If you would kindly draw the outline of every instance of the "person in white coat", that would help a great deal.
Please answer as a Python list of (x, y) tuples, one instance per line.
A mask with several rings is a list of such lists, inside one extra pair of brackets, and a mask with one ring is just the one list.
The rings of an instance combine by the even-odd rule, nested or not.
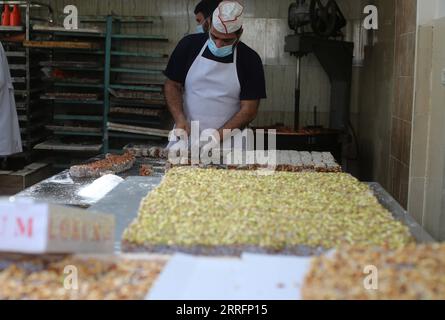
[(1, 43), (0, 44), (0, 157), (5, 157), (22, 152), (22, 144), (18, 119), (14, 95), (14, 88), (13, 86), (6, 54)]
[[(190, 137), (191, 121), (199, 121), (200, 133), (207, 129), (216, 129), (221, 143), (226, 138), (223, 134), (225, 130), (244, 129), (256, 118), (261, 98), (266, 99), (266, 89), (263, 65), (260, 56), (240, 40), (243, 32), (243, 7), (238, 1), (222, 1), (213, 13), (211, 26), (208, 33), (193, 34), (185, 37), (180, 41), (171, 56), (164, 74), (167, 78), (164, 89), (168, 108), (172, 115), (175, 122), (175, 129), (184, 129)], [(170, 142), (167, 149), (172, 147), (176, 142)]]

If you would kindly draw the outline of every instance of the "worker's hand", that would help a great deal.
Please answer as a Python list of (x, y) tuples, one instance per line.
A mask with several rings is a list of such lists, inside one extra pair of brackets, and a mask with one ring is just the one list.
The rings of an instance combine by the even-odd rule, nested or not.
[(185, 121), (180, 121), (176, 122), (175, 128), (177, 129), (181, 129), (187, 132), (188, 137), (190, 137), (191, 132), (190, 123), (188, 121), (184, 120)]
[[(220, 162), (219, 152), (221, 147), (221, 136), (218, 130), (212, 130), (214, 132), (204, 131), (207, 136), (207, 140), (202, 143), (201, 150), (201, 163), (206, 164), (214, 163), (219, 164)], [(216, 154), (213, 153), (216, 151)]]
[[(181, 160), (182, 158), (187, 157), (190, 137), (190, 127), (187, 121), (177, 121), (173, 130), (169, 134), (169, 146), (168, 157), (171, 163), (173, 158)], [(173, 164), (178, 164), (179, 163), (175, 163)]]

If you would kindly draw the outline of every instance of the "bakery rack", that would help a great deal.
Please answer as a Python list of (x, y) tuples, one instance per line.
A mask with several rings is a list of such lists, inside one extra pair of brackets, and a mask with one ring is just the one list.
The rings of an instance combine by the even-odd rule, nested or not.
[(162, 86), (164, 79), (163, 73), (168, 55), (154, 51), (165, 49), (161, 46), (169, 41), (164, 35), (146, 34), (148, 29), (153, 29), (162, 23), (162, 18), (123, 17), (107, 16), (106, 36), (105, 77), (104, 100), (107, 118), (104, 122), (104, 152), (120, 150), (129, 142), (149, 140), (159, 141), (168, 137), (168, 133), (165, 129), (169, 126)]
[(52, 105), (52, 121), (45, 127), (52, 132), (52, 137), (47, 141), (36, 146), (36, 149), (50, 153), (52, 162), (57, 163), (56, 167), (64, 168), (78, 162), (83, 161), (100, 153), (103, 147), (102, 140), (103, 135), (104, 107), (103, 97), (104, 79), (104, 44), (105, 34), (96, 28), (84, 28), (74, 31), (52, 26), (35, 26), (36, 31), (44, 41), (36, 41), (28, 45), (43, 47), (51, 53), (48, 60), (39, 62), (39, 66), (45, 76), (43, 80), (47, 85), (47, 91), (41, 94), (40, 98)]
[[(50, 59), (40, 62), (40, 67), (46, 75), (45, 81), (49, 89), (39, 97), (53, 105), (53, 121), (45, 127), (52, 132), (52, 138), (36, 146), (37, 149), (63, 154), (70, 162), (56, 160), (60, 167), (64, 168), (87, 159), (96, 154), (121, 151), (126, 144), (137, 141), (166, 140), (170, 124), (162, 88), (164, 77), (162, 71), (169, 55), (156, 52), (151, 43), (164, 44), (169, 40), (163, 36), (146, 34), (147, 25), (158, 25), (162, 18), (158, 17), (127, 17), (111, 15), (102, 17), (79, 17), (83, 28), (75, 31), (64, 30), (59, 27), (33, 27), (44, 41), (36, 41), (26, 44), (33, 47), (37, 46), (50, 52)], [(75, 153), (75, 157), (66, 157)]]

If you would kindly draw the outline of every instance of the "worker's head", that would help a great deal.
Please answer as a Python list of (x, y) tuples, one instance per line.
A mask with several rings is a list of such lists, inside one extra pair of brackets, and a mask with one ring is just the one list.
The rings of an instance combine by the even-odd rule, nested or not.
[(210, 30), (209, 48), (215, 56), (223, 57), (232, 54), (234, 48), (239, 42), (243, 31), (242, 24), (243, 12), (244, 8), (238, 1), (222, 1), (214, 12), (212, 19), (212, 24)]
[(197, 25), (196, 30), (197, 33), (206, 33), (210, 30), (211, 18), (214, 11), (223, 0), (201, 0), (196, 6), (194, 12)]

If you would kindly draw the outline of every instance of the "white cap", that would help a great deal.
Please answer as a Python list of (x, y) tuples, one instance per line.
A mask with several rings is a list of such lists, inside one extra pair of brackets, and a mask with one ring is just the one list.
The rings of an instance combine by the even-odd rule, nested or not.
[(218, 8), (214, 11), (212, 24), (215, 29), (219, 32), (227, 34), (233, 33), (237, 31), (242, 27), (243, 23), (243, 16), (242, 16), (244, 8), (238, 1), (224, 1), (219, 4)]

